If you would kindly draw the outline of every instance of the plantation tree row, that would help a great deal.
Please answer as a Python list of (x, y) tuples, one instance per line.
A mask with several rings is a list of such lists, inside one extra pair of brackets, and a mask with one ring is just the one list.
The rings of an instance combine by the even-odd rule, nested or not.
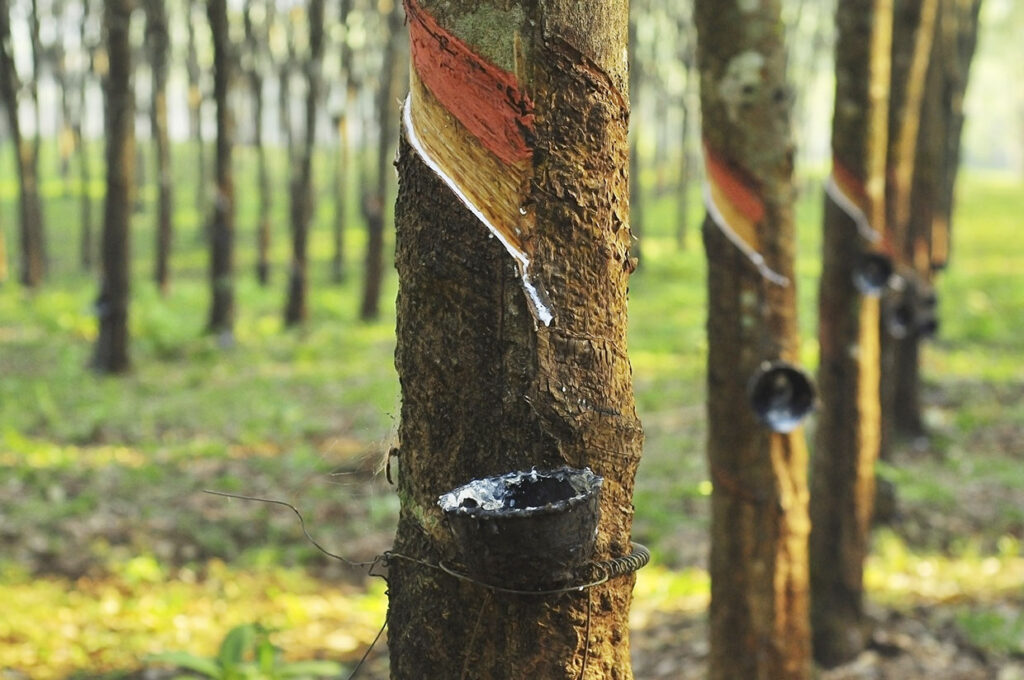
[[(62, 173), (76, 152), (83, 186), (92, 174), (83, 134), (90, 83), (103, 83), (106, 155), (96, 370), (119, 373), (127, 368), (130, 228), (140, 183), (152, 176), (158, 188), (154, 280), (166, 292), (174, 254), (173, 166), (187, 163), (198, 179), (195, 201), (209, 253), (209, 331), (232, 342), (238, 238), (233, 150), (242, 140), (255, 146), (257, 212), (249, 232), (260, 284), (272, 281), (271, 243), (285, 234), (270, 210), (287, 188), (289, 251), (283, 317), (288, 326), (308, 318), (309, 248), (319, 184), (332, 196), (330, 280), (347, 276), (347, 199), (354, 185), (367, 231), (360, 317), (379, 315), (392, 161), (397, 154), (396, 261), (399, 278), (396, 363), (402, 384), (400, 518), (395, 550), (412, 558), (390, 564), (392, 677), (420, 679), (426, 666), (447, 677), (507, 678), (509, 668), (540, 677), (630, 678), (626, 625), (632, 581), (628, 577), (549, 601), (502, 595), (453, 579), (435, 566), (458, 550), (434, 500), (469, 478), (533, 467), (588, 466), (606, 478), (596, 549), (599, 559), (618, 559), (630, 550), (632, 487), (642, 444), (625, 345), (627, 284), (638, 262), (647, 198), (674, 192), (680, 205), (674, 237), (685, 246), (688, 186), (703, 170), (707, 212), (701, 228), (708, 261), (708, 461), (712, 482), (710, 678), (809, 678), (813, 657), (829, 666), (858, 654), (869, 639), (863, 608), (863, 568), (875, 494), (874, 464), (899, 436), (920, 434), (919, 343), (936, 329), (935, 275), (949, 263), (953, 192), (963, 123), (963, 99), (977, 34), (980, 0), (852, 0), (836, 3), (695, 1), (667, 4), (642, 0), (512, 3), (465, 0), (314, 0), (295, 6), (252, 0), (237, 13), (226, 1), (0, 0), (0, 88), (19, 181), (18, 272), (25, 287), (41, 286), (47, 271), (46, 228), (40, 195), (40, 78), (48, 72), (61, 88)], [(794, 213), (796, 137), (812, 96), (792, 84), (808, 78), (834, 38), (835, 84), (819, 300), (819, 422), (810, 457), (800, 419), (815, 401), (800, 361), (796, 300)], [(186, 66), (189, 149), (170, 144), (167, 89), (177, 62)], [(265, 127), (273, 105), (289, 177), (272, 177)], [(137, 111), (149, 120), (154, 172), (143, 174), (135, 137)], [(92, 267), (93, 235), (88, 193), (82, 187), (81, 262)], [(314, 176), (314, 152), (330, 140), (332, 177)], [(31, 38), (18, 53), (12, 25)], [(204, 111), (213, 113), (214, 130), (205, 130)], [(148, 98), (136, 89), (146, 73)], [(133, 45), (133, 24), (146, 39)]]

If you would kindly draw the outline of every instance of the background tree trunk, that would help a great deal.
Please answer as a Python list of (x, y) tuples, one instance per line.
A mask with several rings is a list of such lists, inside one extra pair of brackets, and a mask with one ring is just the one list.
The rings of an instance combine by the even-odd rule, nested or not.
[(317, 109), (321, 88), (321, 68), (324, 33), (323, 29), (324, 9), (324, 0), (311, 0), (307, 8), (309, 24), (309, 54), (305, 66), (307, 85), (305, 125), (305, 141), (301, 157), (298, 161), (298, 172), (293, 175), (291, 213), (292, 235), (292, 260), (289, 279), (288, 295), (284, 317), (286, 326), (293, 326), (303, 322), (308, 318), (307, 297), (307, 242), (314, 206), (312, 167), (312, 158), (315, 141)]
[[(741, 177), (761, 202), (761, 210), (750, 212), (763, 261), (759, 268), (726, 234), (710, 213), (703, 228), (708, 264), (708, 458), (713, 483), (710, 573), (711, 581), (709, 678), (713, 680), (809, 678), (811, 669), (807, 587), (807, 455), (803, 431), (774, 432), (758, 423), (748, 403), (747, 384), (765, 360), (798, 360), (794, 275), (793, 168), (789, 88), (785, 80), (784, 36), (778, 0), (724, 4), (710, 0), (697, 0), (695, 5), (705, 145), (735, 177)], [(775, 272), (770, 279), (763, 266)]]
[(106, 81), (106, 109), (105, 113), (107, 184), (102, 241), (102, 270), (100, 291), (96, 306), (99, 319), (99, 330), (93, 358), (93, 368), (102, 373), (118, 373), (129, 369), (128, 326), (130, 276), (130, 224), (134, 190), (134, 93), (131, 87), (132, 66), (130, 40), (130, 25), (132, 0), (104, 0), (103, 19), (109, 64)]
[(235, 206), (232, 154), (234, 123), (228, 98), (232, 75), (234, 57), (230, 40), (226, 0), (208, 0), (207, 7), (214, 48), (214, 97), (217, 109), (216, 115), (217, 129), (215, 170), (216, 174), (216, 196), (210, 227), (210, 242), (211, 248), (210, 271), (212, 294), (208, 330), (230, 340), (233, 331), (234, 313), (233, 259)]
[(815, 657), (821, 664), (832, 667), (862, 652), (869, 635), (863, 609), (863, 566), (867, 553), (875, 486), (875, 463), (880, 447), (880, 296), (861, 293), (853, 281), (861, 258), (878, 248), (862, 231), (867, 227), (880, 237), (885, 227), (885, 169), (888, 129), (888, 102), (892, 32), (892, 0), (848, 0), (837, 7), (836, 90), (833, 125), (833, 189), (839, 191), (843, 176), (850, 177), (853, 191), (850, 196), (868, 224), (860, 224), (830, 195), (826, 195), (822, 273), (819, 292), (820, 388), (822, 407), (818, 423), (812, 478), (810, 551), (812, 616)]
[(168, 73), (169, 34), (164, 0), (146, 0), (146, 46), (149, 52), (152, 72), (150, 112), (151, 130), (156, 148), (156, 167), (158, 194), (155, 280), (162, 293), (166, 293), (169, 285), (170, 275), (169, 264), (173, 232), (172, 218), (173, 204), (172, 188), (173, 181), (168, 130), (166, 90)]
[(97, 46), (89, 40), (87, 28), (91, 11), (91, 0), (82, 0), (82, 19), (80, 29), (80, 38), (82, 47), (89, 55), (89, 61), (76, 76), (77, 92), (77, 106), (72, 124), (79, 173), (80, 237), (79, 261), (83, 270), (88, 271), (92, 269), (94, 258), (93, 225), (91, 186), (92, 176), (90, 159), (83, 132), (87, 108), (87, 96), (92, 63)]
[(373, 191), (364, 201), (364, 215), (366, 220), (368, 238), (365, 262), (363, 294), (360, 310), (361, 320), (372, 320), (378, 318), (384, 261), (384, 218), (391, 172), (388, 167), (395, 138), (394, 134), (397, 111), (398, 54), (400, 47), (403, 14), (398, 0), (392, 0), (393, 4), (386, 21), (384, 55), (378, 84), (376, 109), (378, 131), (375, 184)]
[(350, 109), (356, 105), (356, 91), (348, 22), (352, 4), (351, 0), (341, 0), (339, 21), (343, 28), (343, 38), (341, 42), (339, 76), (344, 82), (344, 95), (336, 121), (338, 145), (335, 161), (334, 193), (335, 197), (333, 232), (332, 280), (336, 283), (341, 283), (346, 276), (345, 261), (345, 230), (347, 218), (349, 189), (350, 139), (349, 131)]
[[(25, 138), (20, 124), (19, 113), (19, 81), (11, 48), (10, 9), (9, 0), (0, 0), (0, 94), (5, 106), (14, 147), (19, 180), (20, 238), (20, 282), (29, 288), (39, 286), (45, 277), (45, 247), (43, 227), (42, 208), (39, 193), (37, 171), (39, 136), (37, 128), (34, 142)], [(33, 24), (38, 30), (38, 21), (33, 8)], [(38, 106), (34, 104), (36, 119), (38, 125)], [(33, 44), (38, 43), (38, 33), (36, 29)], [(34, 63), (38, 69), (38, 59)]]
[(269, 280), (269, 270), (271, 190), (266, 150), (263, 135), (264, 108), (263, 87), (264, 80), (263, 70), (268, 64), (265, 54), (267, 49), (269, 17), (270, 7), (263, 5), (263, 22), (258, 32), (252, 21), (252, 12), (253, 2), (247, 2), (244, 12), (244, 25), (246, 45), (249, 61), (249, 66), (247, 75), (254, 107), (254, 142), (257, 158), (257, 189), (259, 196), (256, 229), (256, 244), (257, 250), (256, 275), (260, 286), (266, 286)]
[[(186, 66), (188, 78), (188, 95), (190, 135), (195, 146), (198, 180), (195, 199), (197, 212), (205, 220), (208, 207), (207, 200), (209, 189), (209, 182), (202, 126), (202, 105), (203, 97), (200, 67), (196, 43), (196, 30), (194, 12), (195, 0), (185, 0), (184, 8), (187, 31), (187, 43)], [(199, 233), (207, 231), (208, 225), (204, 224)]]
[[(599, 0), (583, 6), (561, 0), (509, 6), (494, 1), (422, 2), (421, 9), (515, 79), (534, 102), (531, 177), (523, 189), (532, 245), (531, 278), (549, 294), (554, 319), (547, 326), (532, 316), (511, 256), (410, 146), (407, 127), (399, 156), (400, 193), (396, 212), (399, 285), (396, 362), (402, 388), (399, 491), (402, 507), (394, 551), (432, 562), (450, 558), (459, 550), (436, 505), (438, 495), (473, 478), (530, 467), (589, 466), (604, 478), (596, 558), (601, 560), (629, 553), (633, 481), (643, 438), (635, 412), (626, 346), (626, 291), (631, 266), (628, 221), (627, 72), (623, 58), (629, 13), (626, 0)], [(390, 569), (391, 674), (395, 680), (545, 678), (629, 679), (628, 615), (632, 578), (618, 578), (593, 590), (554, 597), (523, 597), (493, 593), (415, 562), (395, 558)], [(464, 129), (462, 139), (477, 143)]]

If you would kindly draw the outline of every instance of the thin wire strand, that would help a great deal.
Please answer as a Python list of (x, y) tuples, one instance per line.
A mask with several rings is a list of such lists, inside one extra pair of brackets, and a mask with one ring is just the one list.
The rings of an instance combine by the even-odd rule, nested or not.
[(585, 636), (584, 651), (579, 679), (584, 680), (590, 652), (591, 625), (592, 617), (592, 590), (587, 589), (587, 613), (585, 631)]
[(353, 568), (372, 567), (378, 563), (379, 556), (371, 561), (351, 561), (342, 556), (327, 550), (314, 539), (307, 529), (304, 518), (300, 511), (293, 505), (284, 501), (236, 494), (208, 489), (202, 491), (208, 494), (241, 500), (277, 505), (289, 508), (298, 518), (302, 532), (309, 541), (322, 553), (332, 558), (336, 559)]
[(348, 680), (353, 680), (364, 664), (370, 654), (382, 636), (388, 625), (389, 620), (387, 616), (386, 616), (383, 624), (374, 639), (366, 650), (361, 658), (347, 679)]

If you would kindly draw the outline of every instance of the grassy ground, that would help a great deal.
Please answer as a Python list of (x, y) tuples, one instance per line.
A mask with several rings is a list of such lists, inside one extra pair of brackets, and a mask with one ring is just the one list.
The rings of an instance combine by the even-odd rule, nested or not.
[[(241, 175), (237, 270), (238, 319), (235, 345), (227, 349), (202, 333), (207, 308), (206, 263), (186, 162), (181, 164), (172, 290), (162, 298), (151, 283), (153, 194), (146, 191), (134, 225), (133, 372), (124, 378), (98, 378), (85, 369), (96, 330), (91, 307), (96, 277), (77, 268), (78, 205), (58, 180), (43, 184), (52, 253), (50, 282), (32, 294), (11, 283), (0, 287), (0, 598), (0, 666), (42, 679), (137, 669), (155, 652), (179, 649), (210, 657), (231, 626), (256, 620), (276, 630), (272, 639), (292, 658), (330, 657), (353, 663), (382, 623), (386, 600), (380, 585), (320, 554), (305, 540), (289, 510), (203, 495), (205, 488), (286, 500), (300, 506), (311, 532), (329, 549), (356, 559), (370, 558), (388, 547), (398, 503), (378, 467), (397, 430), (398, 390), (392, 361), (394, 276), (388, 276), (383, 317), (372, 324), (357, 321), (360, 234), (355, 221), (349, 235), (351, 274), (341, 286), (329, 283), (330, 201), (322, 201), (313, 238), (311, 322), (299, 332), (281, 328), (287, 240), (284, 195), (275, 198), (274, 279), (266, 290), (254, 283), (254, 198), (251, 172)], [(952, 267), (939, 281), (942, 335), (924, 351), (926, 417), (932, 436), (904, 447), (883, 474), (898, 485), (898, 521), (878, 535), (867, 580), (882, 630), (899, 636), (907, 619), (943, 630), (982, 658), (986, 669), (1011, 666), (1024, 652), (1024, 464), (1024, 252), (1016, 217), (1024, 211), (1024, 189), (1019, 179), (970, 172), (961, 185)], [(633, 616), (638, 678), (699, 677), (708, 582), (705, 571), (708, 479), (703, 464), (704, 269), (699, 234), (693, 226), (686, 251), (674, 246), (675, 205), (668, 197), (651, 199), (642, 263), (631, 285), (631, 351), (639, 409), (648, 435), (636, 493), (636, 539), (653, 547), (657, 564), (641, 573)], [(812, 181), (799, 203), (801, 319), (805, 361), (813, 367), (820, 191)], [(0, 225), (14, 254), (17, 185), (8, 171), (0, 175)], [(694, 199), (687, 224), (698, 224), (700, 207)], [(251, 158), (242, 151), (237, 166), (251, 169)], [(99, 199), (100, 182), (88, 188)]]

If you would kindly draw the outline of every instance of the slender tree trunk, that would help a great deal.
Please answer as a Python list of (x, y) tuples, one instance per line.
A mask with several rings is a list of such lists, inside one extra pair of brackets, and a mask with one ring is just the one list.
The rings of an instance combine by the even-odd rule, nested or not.
[(40, 286), (45, 275), (45, 252), (43, 235), (42, 208), (38, 190), (37, 173), (38, 141), (34, 143), (24, 137), (20, 124), (19, 113), (18, 78), (11, 46), (10, 19), (10, 9), (8, 0), (0, 0), (0, 94), (6, 110), (14, 148), (19, 181), (20, 261), (20, 282), (30, 288)]
[[(629, 11), (625, 0), (599, 0), (582, 5), (555, 0), (510, 6), (502, 2), (432, 0), (409, 8), (411, 31), (422, 14), (434, 18), (448, 35), (443, 42), (477, 65), (484, 59), (508, 86), (507, 93), (524, 107), (485, 102), (457, 70), (432, 75), (440, 96), (421, 80), (434, 62), (426, 57), (413, 71), (413, 97), (407, 107), (399, 162), (400, 191), (396, 212), (399, 285), (396, 362), (402, 387), (399, 494), (402, 508), (389, 575), (391, 677), (397, 680), (544, 678), (629, 679), (628, 614), (633, 579), (624, 576), (589, 590), (553, 596), (508, 595), (458, 580), (429, 565), (451, 560), (461, 548), (441, 519), (437, 496), (470, 479), (517, 469), (588, 466), (604, 477), (595, 559), (603, 560), (629, 553), (633, 482), (643, 437), (635, 413), (626, 347), (626, 292), (631, 265), (628, 220), (628, 80), (623, 59)], [(481, 214), (501, 214), (503, 219), (491, 232), (424, 161), (424, 145), (445, 152), (447, 140), (480, 161), (459, 166), (460, 152), (434, 164), (472, 196), (508, 173), (525, 172), (524, 182), (498, 189), (499, 198), (476, 205)], [(486, 140), (467, 110), (500, 110), (518, 123), (502, 128), (521, 143), (506, 157), (493, 156), (504, 141)], [(509, 253), (528, 261), (526, 289)], [(454, 117), (452, 127), (425, 127), (433, 115)], [(512, 224), (528, 235), (520, 242)]]
[[(630, 203), (631, 232), (637, 240), (632, 250), (635, 257), (641, 258), (644, 232), (644, 208), (645, 198), (641, 172), (641, 164), (639, 142), (638, 119), (634, 117), (631, 124), (629, 165), (630, 185), (629, 197)], [(630, 17), (627, 49), (630, 66), (629, 73), (631, 100), (634, 110), (640, 110), (640, 106), (636, 106), (641, 92), (641, 68), (636, 56), (637, 38), (636, 22), (638, 9), (634, 5)]]
[[(886, 198), (887, 234), (899, 272), (905, 273), (912, 268), (913, 254), (907, 238), (910, 222), (911, 200), (924, 94), (938, 19), (939, 0), (895, 0), (894, 16), (887, 170)], [(908, 342), (917, 343), (916, 338), (897, 339), (891, 336), (883, 319), (881, 334), (881, 459), (889, 459), (896, 436), (897, 410), (904, 407), (899, 404), (898, 385), (909, 377), (900, 378), (901, 364), (908, 360), (916, 363), (917, 348), (900, 347)], [(916, 405), (908, 405), (918, 413)]]
[(885, 226), (885, 169), (888, 129), (888, 102), (892, 29), (892, 0), (848, 0), (837, 5), (836, 92), (833, 126), (833, 174), (826, 197), (822, 273), (819, 292), (820, 390), (822, 407), (818, 425), (812, 475), (810, 556), (815, 659), (831, 667), (860, 654), (869, 636), (863, 609), (863, 566), (867, 553), (875, 486), (875, 463), (880, 447), (880, 305), (879, 292), (862, 292), (855, 283), (858, 267), (868, 255), (882, 256), (878, 251)]
[(216, 198), (210, 225), (211, 257), (210, 261), (211, 301), (208, 329), (229, 341), (233, 333), (235, 305), (234, 301), (233, 264), (235, 205), (232, 153), (234, 123), (228, 97), (232, 76), (233, 52), (230, 40), (226, 0), (207, 0), (207, 7), (214, 48), (214, 97), (216, 105), (217, 134), (215, 171), (216, 175)]
[(691, 30), (686, 26), (680, 25), (680, 31), (686, 43), (681, 60), (686, 73), (686, 82), (680, 103), (682, 116), (680, 129), (681, 135), (679, 178), (676, 190), (677, 204), (677, 215), (676, 236), (678, 247), (682, 250), (687, 249), (687, 242), (689, 211), (689, 195), (691, 183), (694, 178), (694, 164), (690, 149), (691, 128), (693, 119), (692, 110), (693, 93), (695, 93), (699, 83), (699, 75), (696, 68), (696, 60), (694, 52), (694, 37)]
[[(87, 106), (87, 97), (90, 68), (84, 66), (77, 79), (78, 93), (77, 111), (72, 125), (77, 156), (79, 176), (80, 226), (79, 262), (83, 270), (88, 271), (92, 269), (94, 259), (93, 222), (91, 188), (92, 177), (89, 156), (83, 132)], [(94, 46), (87, 47), (87, 19), (90, 15), (90, 0), (82, 0), (83, 14), (80, 30), (81, 47), (88, 50), (91, 58), (94, 52)]]
[(100, 373), (119, 373), (129, 369), (129, 346), (128, 324), (130, 277), (130, 226), (134, 187), (134, 93), (131, 87), (132, 71), (130, 37), (131, 0), (104, 0), (103, 15), (109, 64), (106, 82), (106, 108), (105, 112), (107, 184), (101, 252), (102, 268), (100, 293), (96, 305), (99, 322), (99, 331), (93, 357), (93, 368)]
[(267, 33), (266, 29), (269, 19), (266, 15), (268, 8), (264, 5), (264, 15), (261, 33), (257, 35), (252, 21), (251, 10), (253, 3), (246, 3), (244, 14), (246, 47), (251, 61), (248, 77), (254, 108), (254, 140), (257, 157), (257, 167), (259, 202), (256, 230), (257, 259), (256, 270), (257, 279), (261, 286), (266, 286), (269, 280), (270, 220), (271, 194), (269, 173), (263, 136), (264, 106), (262, 70), (266, 61), (264, 57), (265, 44)]
[(164, 0), (147, 0), (146, 11), (147, 26), (146, 35), (152, 72), (150, 112), (152, 133), (155, 140), (158, 195), (155, 281), (163, 293), (167, 293), (170, 277), (169, 264), (173, 233), (172, 217), (173, 207), (172, 185), (173, 181), (168, 130), (166, 89), (168, 72), (168, 62), (169, 38)]
[(724, 4), (710, 0), (695, 1), (704, 137), (713, 199), (703, 229), (708, 262), (709, 309), (708, 328), (708, 458), (714, 489), (712, 494), (710, 642), (709, 679), (809, 679), (811, 670), (808, 589), (807, 453), (802, 428), (778, 432), (758, 423), (748, 398), (748, 383), (767, 360), (799, 360), (794, 270), (793, 157), (789, 87), (785, 80), (784, 34), (779, 0)]
[(348, 19), (351, 9), (351, 0), (341, 0), (339, 20), (344, 29), (344, 37), (341, 44), (340, 57), (340, 76), (345, 82), (345, 95), (336, 123), (338, 139), (338, 147), (335, 159), (334, 191), (335, 197), (333, 232), (334, 250), (332, 260), (332, 278), (335, 283), (341, 283), (346, 276), (345, 261), (345, 230), (348, 210), (350, 149), (349, 123), (350, 109), (355, 103), (356, 91), (354, 84), (352, 64), (352, 51), (349, 44)]
[(307, 293), (308, 288), (307, 267), (307, 246), (309, 230), (314, 208), (312, 161), (316, 132), (316, 117), (321, 88), (321, 67), (324, 33), (323, 28), (324, 0), (311, 0), (308, 8), (310, 52), (305, 66), (307, 86), (305, 125), (305, 140), (297, 172), (293, 175), (291, 196), (292, 256), (288, 292), (284, 316), (285, 326), (293, 326), (304, 322), (308, 316)]
[[(196, 42), (196, 31), (194, 11), (196, 0), (185, 0), (185, 14), (187, 30), (187, 46), (186, 67), (188, 78), (188, 98), (190, 135), (195, 146), (197, 170), (197, 183), (195, 199), (196, 210), (200, 216), (207, 216), (209, 183), (202, 126), (202, 105), (203, 97), (201, 83), (201, 75)], [(204, 224), (199, 233), (204, 234), (209, 226)]]
[(379, 315), (379, 302), (383, 278), (384, 256), (384, 221), (390, 174), (388, 167), (395, 136), (393, 132), (397, 115), (397, 80), (398, 56), (402, 16), (401, 5), (396, 1), (386, 20), (384, 56), (378, 85), (376, 110), (378, 131), (375, 184), (373, 192), (364, 203), (364, 213), (367, 224), (368, 239), (365, 263), (363, 293), (359, 317), (365, 321), (376, 319)]

